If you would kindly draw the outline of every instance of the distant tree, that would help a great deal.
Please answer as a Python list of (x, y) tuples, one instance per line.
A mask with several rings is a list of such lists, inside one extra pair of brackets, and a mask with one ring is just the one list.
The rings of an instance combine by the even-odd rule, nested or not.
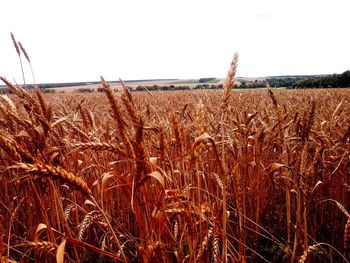
[(0, 88), (0, 94), (13, 94), (13, 91), (9, 88)]
[(76, 90), (76, 92), (81, 93), (90, 93), (94, 92), (94, 89), (88, 88), (80, 88)]
[(162, 86), (158, 88), (161, 90), (169, 90), (169, 86)]
[(339, 86), (342, 87), (350, 87), (350, 70), (348, 70), (344, 72), (339, 76), (338, 81), (339, 79)]
[(48, 88), (46, 89), (42, 89), (40, 90), (44, 93), (52, 93), (50, 94), (57, 92), (55, 91), (57, 90)]
[(143, 91), (144, 89), (144, 87), (140, 85), (136, 87), (135, 91)]
[(198, 82), (200, 83), (204, 83), (212, 81), (216, 79), (217, 78), (210, 77), (212, 78), (200, 78)]
[(146, 88), (151, 91), (152, 89), (152, 91), (155, 90), (159, 90), (159, 86), (158, 85), (154, 85)]
[(240, 82), (240, 84), (239, 88), (245, 89), (247, 86), (247, 82), (243, 80)]
[(338, 88), (350, 87), (350, 71), (348, 70), (340, 74), (335, 74), (322, 77), (316, 77), (303, 79), (295, 82), (294, 87), (307, 88)]

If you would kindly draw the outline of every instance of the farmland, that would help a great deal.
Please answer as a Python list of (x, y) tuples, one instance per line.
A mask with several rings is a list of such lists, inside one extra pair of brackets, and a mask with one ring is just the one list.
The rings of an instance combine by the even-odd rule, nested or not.
[(104, 93), (90, 93), (42, 94), (39, 90), (29, 91), (6, 82), (14, 94), (0, 96), (0, 172), (0, 252), (3, 262), (64, 262), (123, 262), (331, 262), (348, 262), (350, 245), (350, 178), (350, 89), (290, 90), (270, 90), (236, 91), (227, 84), (225, 90), (167, 91), (130, 93), (125, 84), (116, 94), (105, 79), (100, 79)]

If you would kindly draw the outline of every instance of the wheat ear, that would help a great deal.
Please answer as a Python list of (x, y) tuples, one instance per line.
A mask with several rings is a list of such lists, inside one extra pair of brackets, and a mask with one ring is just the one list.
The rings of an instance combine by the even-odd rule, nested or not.
[(236, 52), (232, 60), (231, 65), (226, 78), (224, 86), (224, 95), (221, 106), (224, 111), (227, 109), (228, 103), (231, 96), (231, 93), (234, 86), (235, 76), (237, 70), (238, 62), (238, 53)]
[(92, 211), (88, 213), (87, 213), (84, 218), (81, 224), (79, 231), (78, 239), (82, 241), (87, 230), (94, 222), (99, 215), (95, 215), (96, 213), (96, 211)]
[(12, 166), (12, 168), (16, 168), (24, 170), (29, 173), (37, 174), (43, 176), (51, 177), (55, 179), (57, 179), (66, 183), (78, 189), (84, 193), (90, 196), (92, 192), (85, 181), (82, 178), (78, 177), (72, 173), (67, 171), (62, 168), (44, 164), (37, 163), (33, 164), (21, 163), (16, 164), (18, 165)]
[(20, 49), (14, 36), (12, 32), (11, 31), (11, 36), (13, 43), (14, 46), (16, 50), (16, 52), (18, 55), (20, 62), (21, 70), (22, 72), (23, 82), (25, 85), (25, 80), (23, 68), (22, 62)]
[(21, 43), (22, 42), (18, 42), (18, 44), (21, 50), (28, 62), (30, 66), (31, 71), (34, 84), (35, 85), (36, 83), (34, 74), (31, 62), (28, 54), (25, 49)]
[(25, 243), (25, 245), (30, 247), (33, 248), (40, 250), (50, 251), (51, 252), (57, 250), (57, 245), (51, 242), (45, 241), (41, 241), (43, 242), (29, 242)]
[(123, 149), (121, 149), (118, 145), (114, 145), (109, 143), (102, 143), (91, 142), (87, 143), (78, 143), (73, 145), (74, 148), (78, 148), (82, 150), (86, 150), (89, 149), (99, 151), (111, 151), (123, 155), (121, 156), (126, 156), (126, 154)]
[(345, 223), (344, 238), (344, 247), (346, 250), (350, 249), (350, 217), (349, 217), (346, 224)]
[(0, 262), (3, 263), (17, 263), (17, 261), (16, 261), (4, 256), (0, 256)]

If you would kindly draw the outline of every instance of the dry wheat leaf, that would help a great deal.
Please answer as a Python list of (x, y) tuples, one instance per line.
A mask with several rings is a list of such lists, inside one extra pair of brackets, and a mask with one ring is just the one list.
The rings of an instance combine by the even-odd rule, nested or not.
[(57, 152), (54, 152), (50, 157), (50, 162), (51, 162), (61, 153)]
[(57, 125), (66, 121), (69, 119), (66, 115), (65, 117), (63, 117), (57, 120), (51, 124), (51, 128), (55, 127), (53, 126), (57, 126)]
[(106, 174), (105, 172), (102, 176), (101, 185), (102, 189), (102, 193), (104, 191), (106, 184), (108, 180), (108, 179), (113, 177), (113, 174), (112, 174), (108, 172)]
[(43, 144), (45, 140), (45, 132), (42, 126), (41, 125), (37, 125), (39, 126), (36, 126), (34, 130), (37, 132), (38, 138), (40, 143)]
[(64, 239), (58, 247), (56, 257), (56, 262), (59, 263), (64, 263), (64, 255), (65, 251), (66, 239)]
[(319, 180), (315, 185), (312, 190), (311, 192), (314, 192), (317, 187), (322, 184), (323, 184), (323, 182)]
[(84, 205), (89, 205), (96, 206), (93, 202), (88, 199), (86, 199), (83, 205), (86, 206)]
[(151, 165), (152, 171), (155, 171), (157, 168), (157, 162), (158, 158), (156, 157), (150, 157), (149, 160)]
[(337, 106), (332, 114), (332, 118), (334, 118), (338, 112), (343, 102), (342, 100)]
[(295, 194), (298, 195), (298, 193), (295, 189), (291, 189), (290, 192)]
[(109, 168), (113, 167), (117, 162), (118, 164), (118, 161), (112, 161), (107, 163), (107, 167)]
[(279, 163), (272, 163), (270, 166), (269, 172), (272, 172), (280, 168), (286, 168), (290, 170), (290, 167), (286, 165)]
[(196, 138), (195, 141), (192, 146), (192, 152), (202, 141), (206, 140), (210, 140), (212, 144), (213, 143), (214, 145), (214, 141), (212, 137), (207, 133), (203, 133), (203, 134)]
[(47, 225), (42, 223), (40, 223), (37, 227), (34, 234), (35, 235), (34, 238), (34, 242), (38, 242), (39, 240), (39, 236), (41, 231), (45, 229), (47, 229)]
[(155, 179), (161, 184), (164, 189), (165, 189), (165, 184), (163, 175), (157, 171), (152, 171), (154, 172), (149, 173), (147, 176), (151, 177)]
[(17, 137), (26, 137), (31, 138), (30, 134), (26, 131), (24, 130), (20, 131), (16, 136)]

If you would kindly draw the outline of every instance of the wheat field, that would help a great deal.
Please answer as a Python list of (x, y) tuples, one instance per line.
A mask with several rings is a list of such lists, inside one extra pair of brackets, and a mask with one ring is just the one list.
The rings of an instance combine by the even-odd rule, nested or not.
[(14, 85), (2, 78), (14, 94), (0, 96), (0, 173), (0, 248), (1, 262), (327, 262), (349, 262), (350, 236), (350, 89), (300, 90), (258, 90), (236, 91), (232, 87), (235, 68), (233, 64), (223, 91), (175, 91), (131, 93), (125, 85), (119, 92), (114, 92), (102, 77), (101, 83), (104, 93), (78, 94), (44, 94), (38, 89), (30, 91)]

